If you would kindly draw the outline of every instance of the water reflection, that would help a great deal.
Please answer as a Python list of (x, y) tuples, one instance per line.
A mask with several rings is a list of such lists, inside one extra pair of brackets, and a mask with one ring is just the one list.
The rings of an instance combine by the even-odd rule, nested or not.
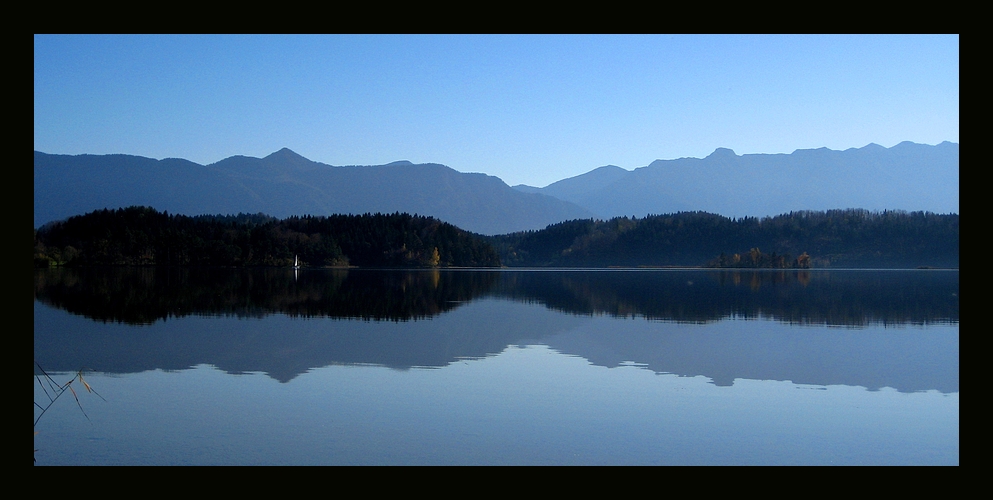
[(35, 298), (45, 303), (95, 320), (120, 322), (134, 325), (147, 324), (170, 317), (194, 315), (231, 315), (241, 317), (260, 317), (276, 313), (306, 317), (323, 317), (403, 321), (435, 316), (485, 293), (495, 285), (499, 275), (488, 273), (442, 273), (436, 270), (420, 272), (394, 271), (363, 271), (338, 269), (298, 272), (286, 269), (169, 268), (165, 267), (109, 267), (76, 269), (48, 269), (36, 271)]
[(768, 318), (791, 323), (861, 326), (869, 324), (910, 324), (957, 323), (959, 319), (958, 271), (866, 271), (614, 270), (490, 271), (312, 270), (300, 273), (285, 269), (243, 270), (200, 268), (131, 268), (48, 269), (35, 271), (35, 300), (96, 320), (147, 325), (166, 318), (192, 315), (256, 317), (279, 313), (293, 316), (402, 321), (430, 318), (485, 296), (497, 296), (530, 303), (540, 303), (554, 310), (581, 315), (607, 315), (695, 323), (717, 321), (731, 317)]
[(502, 352), (509, 345), (545, 344), (560, 352), (580, 356), (599, 366), (615, 367), (632, 362), (657, 373), (710, 377), (716, 385), (731, 385), (735, 379), (787, 380), (805, 384), (891, 387), (904, 392), (932, 390), (958, 392), (958, 271), (663, 271), (659, 270), (541, 271), (439, 271), (307, 270), (295, 277), (291, 270), (115, 268), (78, 270), (60, 269), (38, 271), (35, 282), (35, 358), (49, 371), (72, 371), (84, 367), (108, 373), (132, 373), (155, 369), (178, 370), (208, 363), (230, 373), (263, 372), (284, 383), (314, 368), (338, 364), (368, 364), (400, 369), (443, 366)]
[(883, 271), (720, 270), (639, 270), (617, 271), (601, 271), (509, 272), (500, 283), (498, 294), (520, 300), (536, 301), (554, 309), (575, 314), (607, 314), (619, 317), (634, 317), (692, 323), (717, 321), (732, 317), (755, 318), (761, 317), (791, 323), (861, 326), (872, 324), (923, 324), (959, 322), (958, 271)]

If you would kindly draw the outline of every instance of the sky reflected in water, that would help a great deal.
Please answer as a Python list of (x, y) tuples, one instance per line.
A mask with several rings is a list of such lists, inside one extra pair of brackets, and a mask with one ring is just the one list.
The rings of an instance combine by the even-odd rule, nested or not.
[[(107, 401), (81, 395), (89, 421), (72, 401), (61, 401), (36, 425), (37, 464), (686, 464), (958, 464), (958, 317), (927, 322), (867, 322), (849, 326), (783, 321), (761, 314), (692, 321), (653, 319), (642, 313), (565, 312), (558, 297), (533, 291), (542, 287), (582, 289), (558, 279), (516, 288), (474, 277), (484, 287), (450, 309), (410, 320), (380, 320), (271, 312), (254, 316), (177, 314), (145, 324), (101, 320), (48, 305), (40, 297), (35, 304), (35, 357), (61, 381), (85, 359), (105, 365), (86, 379)], [(616, 283), (595, 294), (603, 305), (630, 292)], [(886, 305), (876, 316), (904, 314)], [(473, 290), (472, 286), (452, 283), (449, 289)], [(574, 274), (572, 284), (593, 279)], [(923, 286), (944, 295), (942, 286)]]

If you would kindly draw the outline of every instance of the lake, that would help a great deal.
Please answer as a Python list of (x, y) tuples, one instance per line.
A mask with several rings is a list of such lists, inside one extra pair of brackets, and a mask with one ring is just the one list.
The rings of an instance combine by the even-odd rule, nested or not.
[[(450, 270), (91, 268), (36, 270), (34, 294), (34, 361), (59, 384), (70, 380), (79, 368), (97, 396), (74, 382), (78, 403), (68, 394), (42, 414), (36, 405), (35, 464), (45, 465), (959, 465), (959, 270), (856, 270), (546, 269)], [(35, 403), (48, 404), (40, 370), (35, 366)]]

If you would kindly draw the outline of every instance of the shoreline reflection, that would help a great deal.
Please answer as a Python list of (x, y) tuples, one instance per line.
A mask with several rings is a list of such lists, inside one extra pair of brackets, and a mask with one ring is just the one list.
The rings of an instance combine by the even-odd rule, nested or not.
[(295, 279), (291, 271), (143, 269), (49, 270), (35, 274), (35, 358), (48, 371), (73, 371), (83, 367), (106, 373), (133, 373), (151, 370), (181, 370), (207, 363), (229, 373), (262, 372), (283, 383), (316, 368), (334, 365), (376, 365), (404, 371), (413, 367), (435, 368), (502, 353), (508, 346), (540, 344), (607, 368), (634, 364), (657, 373), (707, 377), (720, 386), (732, 385), (736, 379), (789, 380), (799, 384), (861, 386), (874, 390), (889, 386), (903, 392), (936, 390), (945, 393), (958, 392), (958, 272), (910, 271), (751, 272), (729, 271), (473, 271), (395, 271), (343, 270), (303, 272)]
[(145, 325), (169, 318), (193, 315), (212, 316), (263, 317), (270, 314), (384, 321), (405, 321), (432, 318), (483, 297), (494, 296), (529, 303), (540, 303), (551, 309), (577, 315), (605, 315), (693, 323), (712, 322), (730, 318), (766, 318), (788, 323), (846, 326), (958, 323), (959, 319), (959, 271), (781, 270), (540, 270), (310, 270), (298, 273), (286, 269), (164, 268), (158, 267), (120, 268), (48, 269), (35, 271), (35, 300), (98, 321)]

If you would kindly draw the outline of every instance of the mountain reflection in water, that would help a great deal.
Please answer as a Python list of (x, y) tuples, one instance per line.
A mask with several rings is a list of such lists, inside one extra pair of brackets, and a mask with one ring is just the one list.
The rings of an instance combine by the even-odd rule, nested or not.
[[(35, 359), (50, 371), (72, 371), (84, 366), (107, 373), (129, 373), (154, 369), (177, 370), (208, 363), (232, 373), (262, 371), (283, 382), (314, 368), (335, 364), (373, 364), (399, 369), (443, 366), (462, 359), (483, 357), (501, 352), (509, 345), (540, 343), (608, 367), (633, 361), (659, 373), (708, 376), (721, 386), (740, 378), (791, 380), (796, 383), (861, 385), (869, 388), (892, 387), (902, 391), (958, 392), (959, 271), (827, 270), (796, 271), (656, 270), (307, 270), (297, 273), (287, 269), (91, 268), (37, 270), (35, 276)], [(928, 326), (953, 327), (954, 335), (933, 333)]]

